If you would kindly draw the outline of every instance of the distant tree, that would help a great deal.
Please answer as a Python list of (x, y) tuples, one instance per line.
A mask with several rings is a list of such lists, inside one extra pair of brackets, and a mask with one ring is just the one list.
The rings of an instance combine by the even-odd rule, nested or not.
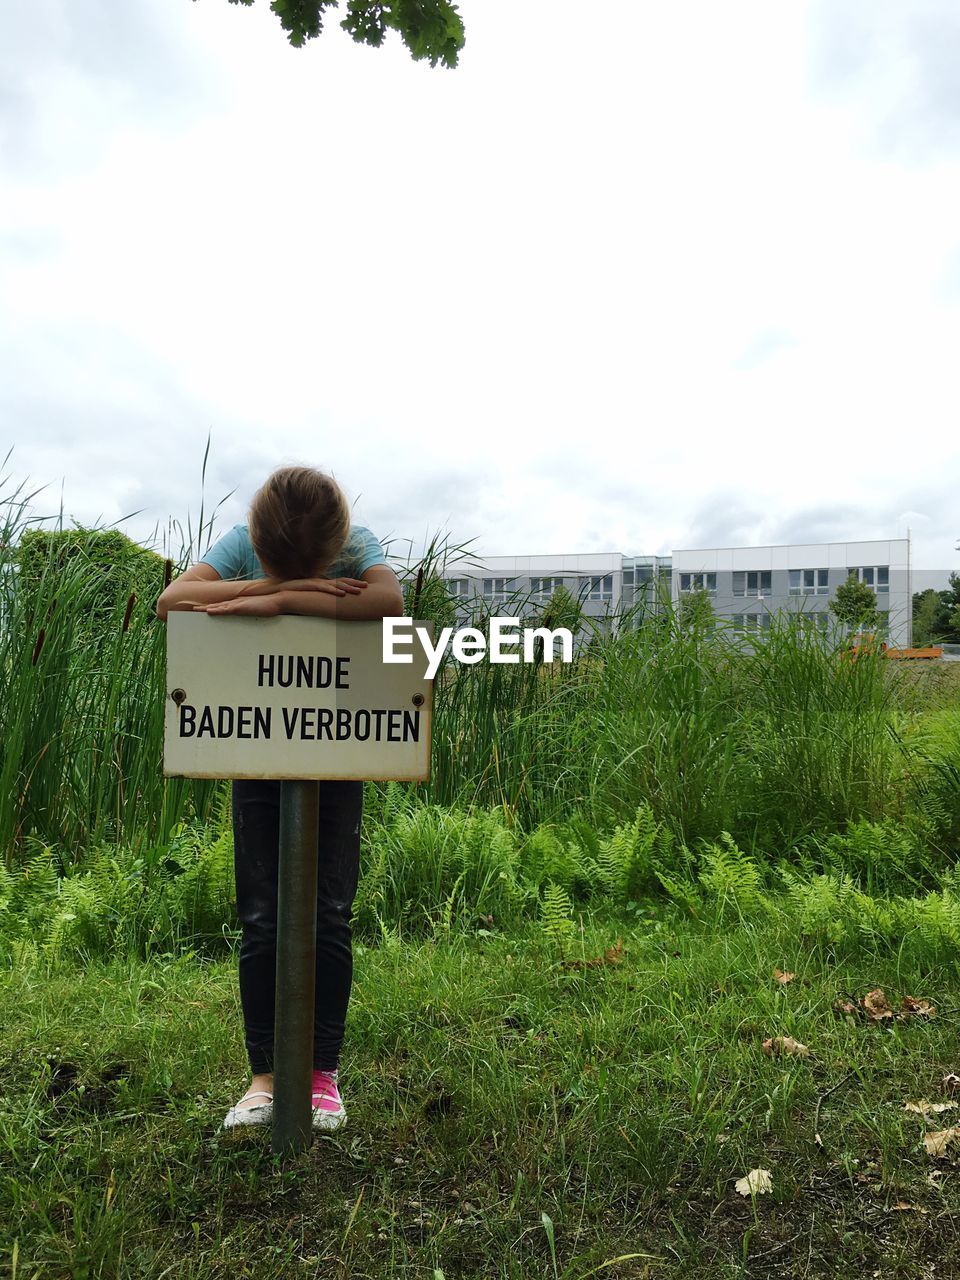
[(949, 575), (949, 589), (942, 593), (943, 602), (948, 616), (946, 632), (942, 638), (948, 643), (960, 643), (960, 574), (954, 572)]
[(946, 643), (960, 643), (960, 574), (954, 572), (949, 575), (949, 588), (939, 591), (929, 588), (913, 595), (913, 619), (914, 643), (918, 645)]
[(881, 621), (875, 592), (866, 583), (860, 582), (855, 573), (851, 573), (845, 583), (838, 587), (835, 597), (829, 604), (829, 608), (840, 624), (852, 632), (877, 628)]
[(714, 611), (708, 593), (701, 586), (689, 591), (683, 592), (680, 599), (678, 618), (680, 626), (685, 629), (704, 628), (712, 626), (715, 619)]
[[(450, 0), (346, 0), (346, 15), (339, 24), (358, 42), (377, 47), (382, 45), (388, 29), (396, 30), (415, 60), (428, 59), (432, 67), (440, 63), (450, 68), (455, 67), (465, 42), (464, 26), (456, 5)], [(326, 9), (337, 6), (338, 0), (273, 0), (269, 7), (278, 16), (291, 44), (298, 47), (321, 33)], [(254, 0), (229, 0), (235, 4), (253, 5)]]
[(913, 631), (913, 641), (916, 646), (921, 647), (942, 642), (951, 629), (951, 611), (945, 599), (948, 593), (944, 591), (939, 592), (931, 587), (921, 592), (914, 593), (912, 601)]

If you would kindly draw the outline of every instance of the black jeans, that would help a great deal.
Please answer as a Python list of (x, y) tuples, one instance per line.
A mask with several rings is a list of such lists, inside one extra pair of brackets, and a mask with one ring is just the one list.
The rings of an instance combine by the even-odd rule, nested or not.
[[(242, 930), (239, 976), (247, 1052), (253, 1074), (272, 1073), (275, 1007), (280, 782), (241, 779), (233, 783), (233, 818), (237, 904)], [(314, 1069), (331, 1071), (338, 1066), (352, 981), (351, 911), (358, 885), (363, 782), (328, 780), (320, 782), (317, 910)]]

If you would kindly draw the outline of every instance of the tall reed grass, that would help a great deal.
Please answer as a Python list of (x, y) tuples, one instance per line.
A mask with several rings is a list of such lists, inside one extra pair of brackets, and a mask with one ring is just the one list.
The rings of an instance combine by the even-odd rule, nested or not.
[[(666, 606), (652, 616), (638, 609), (614, 618), (610, 632), (583, 617), (585, 639), (572, 662), (461, 665), (448, 656), (436, 678), (431, 781), (410, 787), (410, 800), (464, 811), (498, 809), (507, 827), (522, 832), (577, 823), (581, 840), (630, 820), (645, 805), (681, 848), (729, 835), (744, 850), (771, 859), (864, 822), (901, 822), (917, 831), (938, 857), (955, 856), (960, 835), (959, 761), (951, 706), (936, 706), (936, 728), (922, 729), (926, 713), (879, 654), (863, 653), (855, 660), (826, 638), (804, 632), (796, 615), (778, 617), (770, 631), (746, 639), (722, 626), (690, 622)], [(29, 836), (55, 847), (61, 860), (78, 861), (90, 845), (149, 846), (168, 837), (182, 820), (207, 816), (224, 784), (162, 778), (164, 628), (154, 617), (154, 586), (134, 598), (127, 582), (117, 581), (106, 599), (94, 530), (70, 557), (50, 553), (25, 582), (20, 551), (26, 532), (37, 524), (22, 485), (0, 500), (0, 831), (5, 863), (12, 867)], [(441, 577), (449, 563), (468, 554), (435, 541), (418, 562), (401, 566), (409, 612), (449, 626), (455, 614)], [(169, 572), (195, 559), (213, 524), (201, 512), (199, 529), (188, 528)], [(497, 612), (549, 623), (536, 603), (516, 596)], [(578, 623), (567, 600), (564, 624)]]
[(438, 803), (500, 805), (523, 827), (566, 820), (577, 811), (601, 829), (628, 818), (645, 802), (685, 845), (727, 831), (748, 847), (777, 851), (813, 832), (841, 830), (851, 821), (905, 816), (913, 800), (912, 786), (929, 767), (899, 733), (906, 719), (882, 656), (866, 653), (853, 661), (842, 646), (806, 632), (797, 616), (778, 616), (768, 633), (749, 640), (723, 626), (687, 626), (669, 609), (654, 618), (635, 611), (618, 617), (610, 634), (598, 629), (572, 665), (462, 667), (449, 660), (438, 678), (433, 780), (426, 793)]
[(206, 782), (162, 778), (163, 703), (165, 650), (163, 628), (154, 615), (155, 598), (163, 584), (164, 562), (158, 555), (155, 583), (120, 581), (105, 593), (99, 529), (72, 534), (67, 555), (62, 539), (34, 541), (26, 573), (26, 536), (37, 527), (63, 535), (63, 520), (40, 522), (30, 515), (29, 498), (22, 485), (0, 497), (4, 517), (0, 529), (0, 842), (8, 868), (31, 835), (56, 846), (61, 859), (78, 860), (90, 845), (110, 841), (150, 841), (169, 834), (186, 813), (206, 817), (216, 786)]

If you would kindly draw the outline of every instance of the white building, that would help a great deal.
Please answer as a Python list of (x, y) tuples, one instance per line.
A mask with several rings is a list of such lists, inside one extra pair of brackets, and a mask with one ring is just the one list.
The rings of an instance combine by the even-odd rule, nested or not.
[[(654, 608), (659, 588), (677, 604), (685, 592), (703, 589), (719, 618), (727, 618), (735, 629), (747, 632), (767, 629), (778, 609), (808, 615), (811, 627), (830, 628), (830, 602), (851, 573), (874, 590), (881, 619), (880, 632), (894, 645), (910, 644), (912, 596), (909, 539), (752, 547), (680, 549), (667, 556), (625, 556), (617, 552), (559, 555), (484, 557), (481, 567), (451, 567), (446, 575), (453, 597), (464, 604), (463, 618), (479, 600), (493, 614), (508, 609), (521, 614), (546, 603), (561, 586), (582, 602), (584, 613), (598, 619), (609, 618), (645, 599)], [(522, 600), (530, 601), (526, 609), (519, 607)]]

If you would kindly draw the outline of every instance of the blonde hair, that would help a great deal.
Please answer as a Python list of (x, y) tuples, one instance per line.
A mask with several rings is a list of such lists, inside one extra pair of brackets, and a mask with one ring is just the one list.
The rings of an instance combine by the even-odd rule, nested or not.
[(274, 471), (254, 496), (249, 513), (249, 533), (253, 548), (265, 572), (286, 579), (310, 577), (327, 568), (338, 557), (350, 533), (350, 509), (345, 495), (332, 476), (308, 467), (288, 466)]

